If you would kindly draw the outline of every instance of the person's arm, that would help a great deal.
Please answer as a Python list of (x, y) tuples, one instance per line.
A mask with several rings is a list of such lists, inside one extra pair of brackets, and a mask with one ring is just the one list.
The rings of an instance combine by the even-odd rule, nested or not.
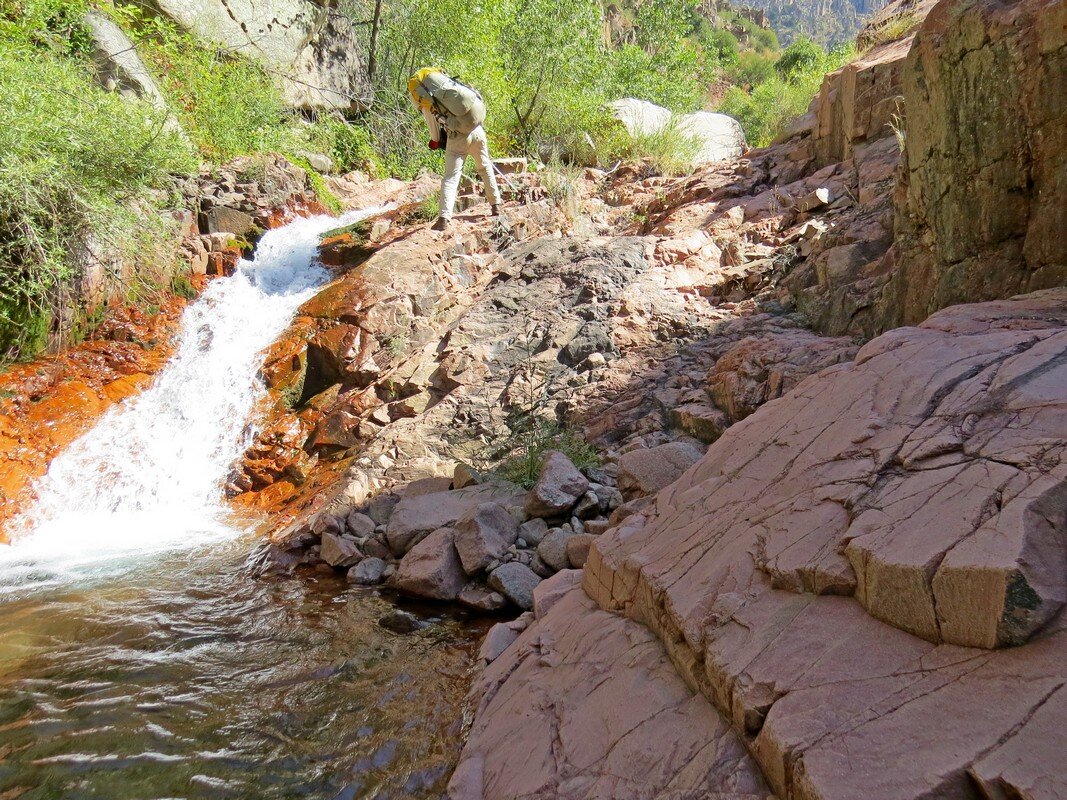
[(435, 145), (439, 146), (441, 142), (441, 131), (440, 126), (435, 116), (429, 109), (423, 108), (422, 112), (430, 132), (431, 145), (431, 149), (436, 149)]

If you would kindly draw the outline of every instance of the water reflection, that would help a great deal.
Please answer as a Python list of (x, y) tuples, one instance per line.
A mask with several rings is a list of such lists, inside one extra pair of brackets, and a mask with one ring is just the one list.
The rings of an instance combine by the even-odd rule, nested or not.
[(162, 798), (439, 797), (458, 752), (460, 716), (474, 648), (485, 627), (461, 619), (429, 616), (435, 609), (413, 609), (434, 623), (409, 636), (394, 635), (378, 626), (377, 619), (393, 607), (393, 601), (366, 590), (347, 589), (332, 575), (277, 581), (252, 578), (240, 568), (249, 542), (228, 543), (209, 555), (177, 556), (104, 585), (38, 594), (0, 604), (0, 798), (97, 798), (111, 800)]

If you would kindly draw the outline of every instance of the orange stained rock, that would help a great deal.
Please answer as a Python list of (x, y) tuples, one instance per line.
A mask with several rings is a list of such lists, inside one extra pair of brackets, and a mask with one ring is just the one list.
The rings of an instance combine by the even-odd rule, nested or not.
[(50, 462), (62, 449), (89, 429), (109, 407), (143, 391), (171, 354), (170, 339), (186, 301), (174, 296), (164, 299), (160, 312), (152, 316), (133, 308), (116, 309), (98, 329), (96, 339), (82, 343), (59, 354), (45, 356), (28, 363), (13, 365), (0, 372), (0, 541), (6, 541), (4, 525), (29, 499), (31, 482), (45, 473)]

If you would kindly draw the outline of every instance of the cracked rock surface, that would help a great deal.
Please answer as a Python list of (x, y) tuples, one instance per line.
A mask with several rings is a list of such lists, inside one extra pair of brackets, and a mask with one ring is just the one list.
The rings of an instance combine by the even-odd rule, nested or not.
[[(1041, 758), (1053, 739), (1061, 753), (1067, 746), (1062, 730), (1049, 731), (1046, 722), (1066, 683), (1067, 623), (1061, 611), (1067, 592), (1067, 467), (1063, 437), (1067, 422), (1067, 289), (941, 311), (918, 328), (896, 329), (861, 348), (854, 362), (837, 365), (805, 380), (792, 392), (729, 429), (695, 467), (658, 495), (654, 506), (597, 539), (586, 566), (583, 585), (600, 606), (641, 621), (657, 633), (689, 684), (700, 689), (748, 740), (771, 786), (784, 797), (871, 798), (965, 797), (975, 781), (995, 797), (1060, 795), (1023, 793), (1026, 782), (1059, 780), (1060, 765)], [(909, 769), (886, 769), (889, 763), (909, 763)]]
[(619, 800), (659, 797), (677, 800), (765, 800), (768, 790), (745, 746), (705, 698), (691, 691), (665, 659), (656, 638), (640, 624), (598, 609), (576, 584), (553, 602), (534, 627), (528, 628), (491, 663), (472, 692), (480, 701), (476, 720), (449, 788), (452, 800), (479, 800), (483, 798), (615, 798)]

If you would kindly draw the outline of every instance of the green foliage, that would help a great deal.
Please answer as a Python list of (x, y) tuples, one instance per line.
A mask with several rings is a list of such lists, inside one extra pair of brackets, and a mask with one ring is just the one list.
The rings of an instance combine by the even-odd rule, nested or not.
[[(636, 40), (616, 50), (605, 43), (601, 5), (593, 0), (486, 0), (475, 13), (461, 0), (399, 0), (384, 6), (374, 107), (360, 120), (371, 132), (387, 172), (407, 178), (424, 169), (440, 170), (440, 155), (427, 150), (425, 124), (407, 97), (406, 79), (422, 66), (438, 66), (479, 89), (487, 103), (487, 123), (492, 150), (537, 155), (555, 152), (573, 157), (607, 159), (622, 143), (602, 112), (606, 102), (628, 95), (682, 110), (700, 107), (710, 68), (700, 47), (690, 38), (692, 3), (688, 0), (648, 0), (634, 10)], [(370, 2), (350, 2), (349, 12), (357, 19), (368, 19)], [(594, 142), (597, 152), (591, 155), (589, 143)]]
[(308, 178), (319, 201), (331, 214), (338, 215), (343, 211), (343, 205), (328, 187), (322, 175), (312, 167), (306, 159), (290, 155), (289, 159), (307, 172)]
[(293, 117), (285, 106), (275, 77), (257, 64), (201, 42), (168, 21), (143, 10), (139, 5), (104, 5), (107, 13), (115, 19), (135, 42), (139, 53), (153, 74), (170, 107), (203, 156), (209, 160), (224, 161), (237, 156), (272, 151), (287, 151), (300, 143)]
[(695, 25), (694, 36), (707, 54), (714, 58), (718, 64), (726, 66), (736, 64), (740, 57), (741, 46), (737, 37), (730, 31), (724, 28), (713, 27), (707, 19), (700, 17)]
[(826, 57), (826, 51), (806, 37), (800, 37), (790, 44), (785, 50), (774, 66), (778, 75), (786, 79), (790, 79), (795, 75), (801, 75), (818, 67)]
[(655, 132), (634, 137), (628, 155), (631, 159), (646, 161), (655, 174), (671, 176), (686, 174), (692, 171), (694, 161), (700, 148), (700, 142), (680, 129), (672, 122)]
[(177, 295), (187, 300), (193, 300), (197, 295), (197, 291), (188, 278), (180, 274), (174, 277), (171, 282), (171, 290)]
[(601, 459), (596, 449), (582, 438), (576, 431), (558, 426), (542, 420), (537, 420), (516, 431), (515, 453), (496, 468), (495, 473), (502, 478), (528, 489), (533, 486), (537, 479), (541, 463), (547, 451), (558, 450), (568, 457), (580, 471), (599, 466)]
[(432, 221), (437, 219), (440, 215), (440, 204), (439, 195), (435, 193), (423, 200), (418, 207), (417, 218), (426, 221)]
[(749, 144), (756, 147), (766, 146), (794, 118), (804, 113), (821, 85), (824, 75), (839, 68), (853, 57), (854, 51), (850, 46), (837, 48), (828, 53), (816, 45), (807, 44), (784, 54), (769, 76), (748, 91), (736, 86), (729, 89), (718, 111), (736, 117), (741, 124)]
[(167, 127), (164, 115), (147, 106), (131, 104), (95, 86), (88, 64), (82, 58), (81, 4), (54, 0), (28, 0), (17, 5), (5, 4), (0, 12), (0, 358), (27, 357), (46, 346), (55, 316), (68, 305), (67, 291), (80, 269), (71, 254), (91, 238), (96, 250), (126, 254), (151, 252), (159, 231), (145, 224), (135, 208), (157, 202), (152, 190), (166, 186), (170, 173), (194, 169), (197, 161), (181, 137)]
[(731, 67), (727, 72), (728, 79), (733, 85), (745, 88), (751, 88), (771, 78), (775, 73), (775, 57), (748, 50), (741, 54), (736, 64)]

